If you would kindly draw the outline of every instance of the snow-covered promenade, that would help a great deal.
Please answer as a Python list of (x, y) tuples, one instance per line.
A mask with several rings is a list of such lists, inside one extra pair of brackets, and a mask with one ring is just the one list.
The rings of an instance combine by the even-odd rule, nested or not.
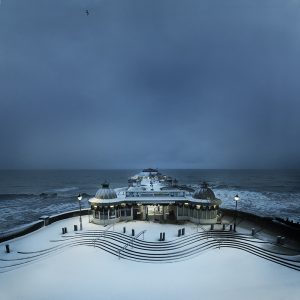
[[(73, 232), (73, 225), (78, 223), (78, 217), (56, 222), (30, 234), (1, 244), (0, 263), (0, 299), (10, 300), (15, 299), (33, 300), (52, 299), (83, 299), (87, 297), (95, 297), (99, 299), (151, 299), (155, 297), (162, 299), (241, 299), (299, 299), (300, 291), (300, 272), (288, 266), (300, 267), (297, 251), (290, 250), (286, 247), (279, 247), (272, 243), (269, 236), (261, 234), (259, 238), (252, 237), (247, 228), (238, 227), (238, 239), (229, 235), (235, 233), (209, 233), (209, 226), (203, 227), (189, 223), (182, 225), (165, 224), (137, 221), (116, 224), (109, 228), (87, 222), (89, 217), (83, 216), (83, 231)], [(159, 243), (160, 232), (165, 232), (166, 241)], [(178, 238), (178, 229), (185, 228), (185, 235)], [(4, 252), (5, 244), (9, 244), (12, 252), (8, 254)], [(67, 227), (69, 233), (61, 235), (61, 227)], [(144, 231), (135, 241), (131, 236), (133, 228), (136, 236)], [(126, 226), (126, 235), (122, 232)]]

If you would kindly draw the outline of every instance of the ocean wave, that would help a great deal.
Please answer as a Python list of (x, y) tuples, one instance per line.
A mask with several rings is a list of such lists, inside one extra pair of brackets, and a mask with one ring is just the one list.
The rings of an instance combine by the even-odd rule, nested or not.
[(63, 193), (71, 191), (78, 190), (78, 187), (63, 187), (65, 188), (60, 188), (51, 190), (51, 191), (59, 193)]
[[(35, 194), (29, 193), (28, 194), (24, 193), (14, 194), (15, 193), (7, 194), (0, 194), (0, 201), (11, 200), (16, 200), (33, 199), (31, 200), (38, 199), (59, 198), (65, 199), (70, 198), (70, 199), (77, 198), (78, 194), (77, 193), (69, 194), (63, 194), (61, 195), (56, 192), (43, 192), (39, 194)], [(93, 195), (84, 192), (80, 194), (85, 198), (91, 198), (95, 195)]]
[(30, 198), (35, 197), (38, 195), (32, 194), (21, 193), (19, 194), (15, 194), (11, 193), (13, 194), (0, 194), (0, 200), (8, 200), (20, 198)]
[(241, 199), (238, 203), (238, 209), (244, 211), (265, 216), (278, 217), (288, 217), (296, 221), (300, 221), (299, 212), (300, 214), (300, 193), (288, 193), (266, 192), (262, 192), (252, 191), (237, 189), (230, 190), (220, 189), (215, 189), (214, 191), (217, 198), (221, 199), (222, 203), (221, 207), (233, 209), (235, 208), (235, 204), (234, 197), (237, 193)]
[(213, 186), (213, 189), (227, 189), (230, 187), (228, 185), (224, 184), (221, 184)]
[(39, 197), (44, 198), (53, 198), (57, 197), (57, 193), (41, 193), (39, 196)]

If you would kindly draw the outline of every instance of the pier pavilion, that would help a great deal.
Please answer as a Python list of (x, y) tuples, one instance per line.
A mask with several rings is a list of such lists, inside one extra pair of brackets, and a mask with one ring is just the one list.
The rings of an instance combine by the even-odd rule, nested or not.
[[(141, 177), (130, 178), (130, 186), (127, 188), (118, 192), (110, 188), (108, 183), (103, 183), (101, 188), (98, 190), (93, 198), (89, 199), (91, 206), (91, 222), (102, 225), (129, 220), (151, 220), (163, 222), (174, 221), (190, 221), (199, 224), (213, 224), (217, 222), (218, 218), (218, 212), (221, 200), (215, 197), (214, 193), (207, 183), (204, 183), (192, 193), (191, 189), (183, 189), (172, 181), (167, 177), (163, 177), (159, 172), (157, 176), (152, 171), (150, 175), (144, 172)], [(132, 187), (132, 181), (136, 183)]]

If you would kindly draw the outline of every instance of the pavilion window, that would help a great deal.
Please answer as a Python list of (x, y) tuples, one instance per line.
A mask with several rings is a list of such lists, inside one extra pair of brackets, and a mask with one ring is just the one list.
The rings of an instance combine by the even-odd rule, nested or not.
[(110, 218), (114, 218), (116, 213), (116, 210), (113, 208), (111, 208), (110, 211)]
[(178, 216), (182, 216), (183, 214), (183, 213), (182, 209), (183, 211), (182, 207), (177, 207), (178, 212)]
[(184, 206), (183, 207), (183, 216), (188, 216), (189, 214), (189, 208)]
[(106, 208), (102, 209), (102, 210), (100, 215), (101, 219), (107, 219), (108, 217), (108, 210), (109, 209)]
[(193, 211), (193, 217), (196, 218), (197, 218), (197, 210), (195, 208)]

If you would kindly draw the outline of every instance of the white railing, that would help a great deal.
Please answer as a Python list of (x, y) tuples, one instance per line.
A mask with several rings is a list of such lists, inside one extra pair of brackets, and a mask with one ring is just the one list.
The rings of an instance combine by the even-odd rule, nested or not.
[[(208, 241), (208, 238), (212, 238), (211, 239), (216, 241), (219, 245), (219, 250), (221, 247), (221, 245), (223, 241), (222, 239), (216, 239), (211, 233), (210, 235), (210, 231), (205, 229), (202, 225), (198, 224), (199, 227), (206, 233), (207, 239)], [(198, 228), (197, 231), (198, 233)]]
[(119, 252), (118, 254), (119, 260), (120, 258), (121, 252), (127, 248), (131, 243), (132, 247), (133, 249), (134, 241), (134, 240), (138, 239), (139, 236), (143, 234), (143, 240), (144, 238), (144, 233), (147, 231), (145, 230), (142, 231), (135, 236), (131, 237), (133, 238), (127, 242), (118, 252)]
[(106, 229), (97, 236), (94, 240), (94, 248), (95, 246), (95, 245), (98, 239), (99, 240), (101, 237), (105, 238), (106, 232), (112, 227), (114, 227), (114, 223), (109, 225), (108, 225)]

